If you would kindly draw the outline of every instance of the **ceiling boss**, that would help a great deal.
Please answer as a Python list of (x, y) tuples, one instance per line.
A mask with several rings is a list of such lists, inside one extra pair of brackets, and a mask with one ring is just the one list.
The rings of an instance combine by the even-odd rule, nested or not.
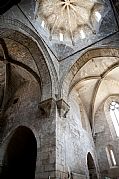
[(102, 2), (97, 0), (37, 0), (36, 2), (35, 19), (39, 18), (43, 20), (42, 21), (41, 25), (44, 29), (46, 27), (49, 31), (50, 36), (50, 40), (52, 40), (53, 35), (58, 36), (60, 41), (64, 41), (64, 37), (70, 38), (72, 42), (73, 46), (77, 37), (82, 39), (86, 38), (87, 33), (91, 33), (95, 34), (97, 30), (96, 28), (96, 24), (98, 24), (101, 20), (102, 16), (101, 15), (103, 8), (104, 7)]

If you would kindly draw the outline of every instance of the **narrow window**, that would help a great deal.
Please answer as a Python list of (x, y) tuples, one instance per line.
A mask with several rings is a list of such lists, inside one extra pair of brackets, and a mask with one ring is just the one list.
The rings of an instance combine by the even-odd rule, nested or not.
[(44, 29), (45, 25), (45, 23), (46, 22), (42, 21), (41, 25)]
[(97, 11), (96, 10), (95, 15), (97, 21), (98, 23), (101, 19), (101, 14)]
[(117, 135), (119, 138), (119, 104), (118, 103), (113, 101), (110, 105), (110, 113), (114, 127)]
[(59, 33), (61, 43), (62, 42), (63, 42), (64, 37), (63, 34), (64, 33)]
[(85, 33), (81, 28), (80, 33), (80, 35), (81, 39), (85, 39), (86, 37)]
[(114, 150), (110, 150), (110, 156), (112, 161), (112, 165), (115, 166), (116, 166), (116, 162), (115, 157), (113, 151)]
[(108, 160), (110, 167), (116, 166), (117, 165), (116, 161), (113, 150), (112, 148), (114, 148), (110, 145), (106, 147), (106, 151)]

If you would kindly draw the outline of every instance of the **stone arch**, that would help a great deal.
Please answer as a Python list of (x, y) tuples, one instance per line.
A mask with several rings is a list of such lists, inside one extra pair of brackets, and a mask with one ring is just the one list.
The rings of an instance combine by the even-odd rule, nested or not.
[(0, 28), (2, 32), (0, 36), (0, 37), (4, 38), (8, 38), (8, 36), (13, 40), (18, 42), (22, 44), (29, 49), (29, 50), (32, 55), (37, 66), (38, 70), (40, 74), (42, 87), (42, 101), (47, 99), (53, 97), (55, 98), (55, 94), (57, 94), (57, 90), (58, 80), (57, 74), (53, 63), (47, 50), (44, 44), (39, 36), (32, 30), (29, 27), (17, 20), (11, 19), (5, 19), (1, 17), (0, 19), (1, 23), (0, 24)]
[(89, 178), (92, 179), (98, 179), (97, 172), (96, 173), (96, 168), (93, 157), (92, 156), (90, 152), (88, 152), (87, 157), (87, 165), (89, 173)]
[(29, 178), (34, 179), (35, 175), (36, 162), (37, 152), (37, 144), (36, 139), (32, 131), (32, 130), (27, 127), (23, 126), (18, 126), (12, 133), (10, 136), (9, 142), (8, 142), (5, 153), (3, 161), (3, 169), (2, 167), (1, 177), (2, 179), (6, 179), (10, 177), (15, 179), (16, 178)]
[(40, 141), (38, 132), (35, 127), (31, 124), (25, 123), (27, 122), (24, 122), (20, 123), (20, 125), (19, 124), (14, 126), (9, 130), (7, 130), (5, 136), (4, 134), (4, 139), (3, 139), (1, 144), (0, 144), (2, 149), (3, 148), (4, 148), (4, 152), (2, 156), (2, 160), (3, 160), (6, 149), (9, 142), (9, 141), (14, 133), (15, 130), (20, 126), (24, 126), (25, 127), (32, 131), (32, 132), (34, 135), (36, 139), (37, 143), (37, 148), (41, 147), (40, 146)]
[(61, 83), (61, 87), (60, 96), (66, 101), (67, 101), (70, 89), (71, 88), (73, 84), (73, 80), (78, 72), (87, 62), (93, 58), (100, 57), (119, 57), (119, 49), (117, 48), (112, 48), (107, 47), (103, 48), (99, 48), (91, 49), (85, 52), (84, 53), (71, 67), (67, 73), (64, 77), (64, 78)]

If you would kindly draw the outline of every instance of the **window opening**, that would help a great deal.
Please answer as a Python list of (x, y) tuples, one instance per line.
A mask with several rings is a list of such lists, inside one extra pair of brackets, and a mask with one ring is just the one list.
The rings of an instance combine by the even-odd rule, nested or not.
[(106, 151), (108, 160), (110, 167), (116, 166), (117, 165), (115, 157), (113, 150), (113, 147), (110, 145), (106, 147)]
[(110, 105), (110, 113), (114, 127), (117, 135), (119, 138), (119, 104), (118, 103), (113, 101)]

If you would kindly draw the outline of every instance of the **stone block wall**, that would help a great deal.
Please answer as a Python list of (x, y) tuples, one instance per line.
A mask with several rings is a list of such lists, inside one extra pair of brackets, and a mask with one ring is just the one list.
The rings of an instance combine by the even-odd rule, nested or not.
[[(109, 97), (108, 102), (108, 103), (106, 102), (104, 103), (101, 105), (96, 113), (95, 118), (95, 135), (96, 139), (95, 142), (97, 155), (100, 169), (102, 175), (102, 179), (103, 178), (107, 176), (112, 177), (116, 177), (117, 173), (115, 171), (116, 167), (117, 169), (119, 165), (119, 154), (118, 150), (119, 146), (119, 142), (118, 138), (115, 133), (114, 127), (111, 120), (111, 118), (109, 110), (109, 105), (113, 99), (114, 100), (119, 101), (118, 98), (119, 97), (114, 96), (113, 97)], [(117, 166), (110, 167), (109, 160), (107, 155), (106, 148), (108, 145), (112, 146), (114, 154), (116, 160)], [(110, 125), (111, 123), (112, 125)], [(106, 106), (105, 104), (106, 103)]]
[[(0, 157), (1, 165), (3, 164), (4, 156), (6, 149), (12, 135), (17, 127), (22, 126), (29, 127), (27, 128), (31, 129), (35, 136), (37, 143), (37, 151), (36, 172), (36, 179), (47, 179), (49, 175), (52, 179), (55, 178), (55, 163), (56, 153), (55, 149), (56, 143), (55, 133), (56, 127), (55, 123), (56, 113), (56, 105), (52, 102), (51, 108), (50, 108), (49, 103), (50, 102), (46, 100), (43, 105), (43, 109), (48, 108), (50, 109), (46, 111), (41, 112), (41, 107), (40, 102), (41, 94), (40, 89), (38, 85), (35, 81), (30, 81), (32, 82), (25, 82), (17, 91), (14, 95), (14, 98), (11, 100), (10, 105), (4, 116), (4, 120), (6, 120), (6, 123), (2, 143), (0, 147)], [(50, 114), (45, 112), (50, 111)]]
[(66, 118), (61, 117), (57, 117), (57, 132), (56, 137), (57, 135), (56, 148), (56, 164), (57, 178), (62, 178), (60, 179), (66, 178), (68, 177), (68, 173), (74, 173), (73, 179), (74, 178), (76, 178), (80, 176), (80, 178), (88, 178), (89, 176), (88, 168), (87, 163), (87, 156), (88, 152), (90, 152), (94, 160), (95, 166), (97, 170), (97, 174), (99, 172), (98, 170), (98, 166), (96, 157), (95, 148), (94, 144), (88, 119), (87, 118), (83, 119), (88, 123), (88, 128), (87, 130), (82, 127), (81, 117), (82, 115), (80, 112), (79, 104), (75, 101), (78, 101), (72, 96), (69, 101), (70, 109), (68, 113)]

